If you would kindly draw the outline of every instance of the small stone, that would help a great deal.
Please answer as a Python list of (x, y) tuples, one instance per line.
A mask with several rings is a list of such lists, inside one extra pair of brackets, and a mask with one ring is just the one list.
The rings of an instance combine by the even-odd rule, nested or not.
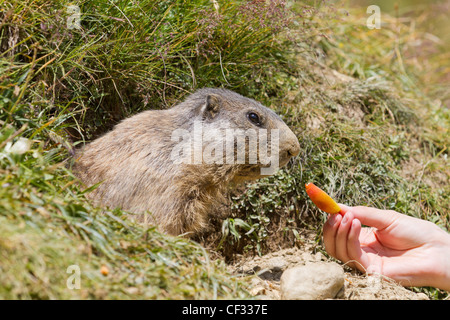
[(276, 272), (279, 271), (286, 269), (287, 263), (285, 260), (285, 259), (278, 257), (274, 257), (270, 259), (267, 262), (267, 267), (271, 270)]
[(316, 252), (318, 253), (314, 254), (314, 257), (315, 261), (325, 261), (326, 259), (326, 257), (320, 252)]
[(125, 291), (130, 294), (133, 295), (135, 295), (139, 293), (139, 289), (135, 287), (128, 287), (130, 288), (126, 288)]
[(249, 292), (252, 296), (256, 296), (265, 295), (266, 291), (266, 289), (261, 285), (257, 286), (256, 286), (250, 289)]
[(429, 300), (429, 297), (424, 293), (419, 293), (416, 295), (416, 299), (419, 300)]
[(308, 300), (331, 299), (335, 298), (344, 285), (344, 271), (341, 266), (334, 262), (315, 262), (313, 263), (309, 263), (303, 266), (297, 266), (286, 270), (281, 277), (281, 299), (286, 300)]

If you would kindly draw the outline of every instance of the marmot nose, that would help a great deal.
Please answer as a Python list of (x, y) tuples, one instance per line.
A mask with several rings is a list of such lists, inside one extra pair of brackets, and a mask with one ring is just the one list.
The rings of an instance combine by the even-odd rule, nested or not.
[(297, 156), (300, 152), (300, 146), (298, 140), (296, 136), (293, 132), (289, 130), (286, 136), (286, 150), (289, 157), (293, 157)]
[(300, 151), (300, 150), (299, 146), (296, 145), (291, 148), (287, 150), (288, 154), (290, 157), (294, 157), (298, 155)]
[(300, 147), (298, 141), (295, 142), (297, 143), (292, 143), (292, 145), (287, 150), (287, 152), (290, 157), (294, 157), (298, 155), (300, 152)]

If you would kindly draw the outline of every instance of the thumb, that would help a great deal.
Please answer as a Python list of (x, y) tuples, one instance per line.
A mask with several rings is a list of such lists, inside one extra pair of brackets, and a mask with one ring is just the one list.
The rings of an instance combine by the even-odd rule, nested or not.
[(371, 227), (375, 227), (376, 229), (380, 230), (384, 229), (392, 224), (396, 220), (397, 220), (400, 214), (394, 211), (390, 210), (383, 210), (375, 208), (370, 207), (360, 206), (351, 207), (343, 204), (338, 204), (341, 208), (341, 212), (344, 214), (349, 211), (351, 211), (356, 219), (357, 219), (363, 224)]

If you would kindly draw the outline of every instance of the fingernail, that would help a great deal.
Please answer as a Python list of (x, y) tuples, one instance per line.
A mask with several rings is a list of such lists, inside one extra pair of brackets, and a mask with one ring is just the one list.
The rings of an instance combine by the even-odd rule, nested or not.
[(345, 224), (348, 220), (348, 216), (346, 213), (343, 217), (342, 222), (342, 224)]
[(334, 214), (330, 216), (328, 220), (328, 223), (332, 226), (334, 226), (336, 222), (336, 214), (335, 216)]

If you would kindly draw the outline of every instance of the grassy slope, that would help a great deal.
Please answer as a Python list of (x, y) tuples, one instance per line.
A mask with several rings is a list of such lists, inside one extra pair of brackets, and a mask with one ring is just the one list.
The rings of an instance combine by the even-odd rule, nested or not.
[[(206, 86), (224, 86), (261, 100), (279, 112), (298, 135), (302, 146), (301, 157), (275, 176), (248, 186), (245, 193), (235, 195), (233, 205), (234, 218), (226, 220), (223, 230), (229, 233), (221, 242), (222, 251), (265, 252), (279, 246), (293, 245), (305, 227), (315, 230), (319, 236), (323, 217), (306, 198), (303, 188), (305, 181), (313, 180), (342, 202), (390, 208), (427, 219), (449, 230), (448, 144), (447, 139), (449, 124), (448, 108), (439, 107), (439, 98), (445, 96), (445, 85), (439, 86), (440, 72), (448, 66), (448, 55), (436, 53), (418, 60), (411, 53), (415, 39), (426, 39), (426, 33), (411, 28), (411, 24), (389, 18), (381, 30), (368, 31), (361, 22), (364, 12), (352, 12), (348, 17), (332, 6), (320, 10), (296, 5), (298, 27), (291, 25), (291, 33), (273, 38), (289, 21), (279, 6), (271, 7), (229, 5), (220, 8), (219, 17), (209, 1), (141, 1), (141, 7), (131, 6), (126, 0), (107, 5), (94, 1), (79, 2), (83, 15), (83, 30), (67, 30), (64, 2), (0, 0), (0, 113), (1, 127), (0, 184), (0, 298), (248, 298), (241, 282), (229, 278), (221, 261), (212, 261), (202, 247), (186, 240), (169, 237), (133, 224), (121, 210), (102, 212), (87, 202), (66, 168), (69, 142), (95, 137), (123, 117), (148, 107), (165, 107), (195, 88)], [(81, 266), (82, 284), (80, 290), (67, 290), (67, 267), (74, 264)], [(29, 138), (34, 142), (25, 154), (7, 153), (6, 149), (20, 137)], [(418, 64), (433, 70), (426, 78), (416, 69)], [(273, 236), (280, 227), (285, 231), (281, 236)], [(267, 16), (265, 20), (251, 20), (253, 16)], [(102, 266), (110, 271), (105, 277), (100, 271)]]

